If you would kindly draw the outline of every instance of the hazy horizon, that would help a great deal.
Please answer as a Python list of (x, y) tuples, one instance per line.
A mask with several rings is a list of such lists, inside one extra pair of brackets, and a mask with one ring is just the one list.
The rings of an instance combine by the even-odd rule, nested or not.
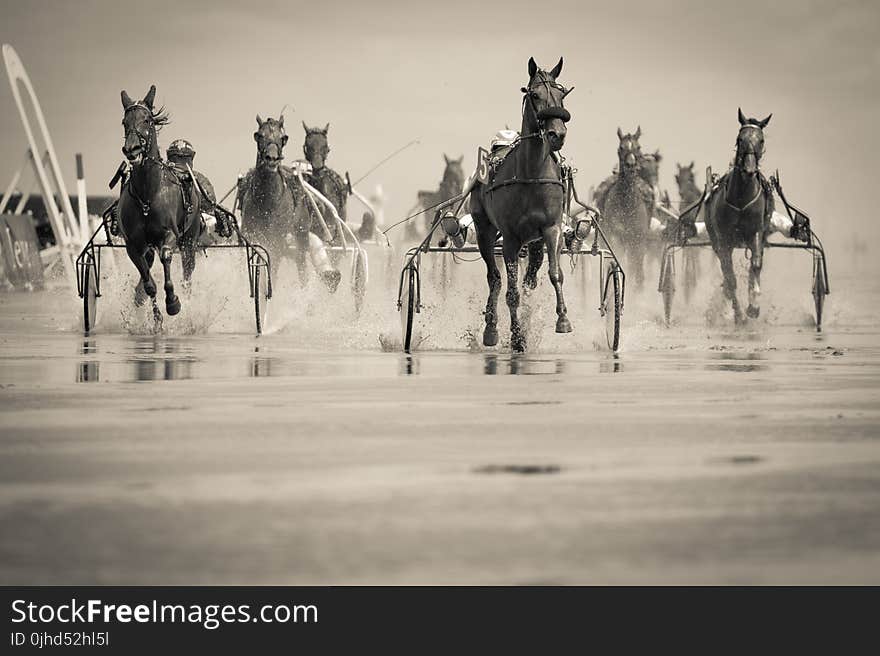
[[(873, 157), (880, 140), (871, 122), (880, 110), (880, 5), (870, 2), (704, 3), (688, 2), (600, 4), (578, 2), (426, 3), (265, 2), (256, 7), (233, 2), (28, 1), (1, 1), (0, 41), (14, 45), (32, 80), (46, 116), (70, 193), (74, 191), (74, 152), (83, 152), (89, 193), (106, 193), (106, 183), (122, 157), (120, 89), (141, 98), (153, 83), (173, 119), (159, 136), (162, 150), (175, 138), (186, 137), (197, 147), (196, 164), (223, 194), (255, 160), (255, 114), (276, 116), (289, 103), (287, 160), (301, 158), (302, 121), (314, 126), (330, 123), (330, 166), (356, 178), (389, 153), (415, 138), (421, 141), (376, 171), (360, 188), (368, 193), (380, 182), (386, 195), (386, 225), (400, 218), (415, 201), (417, 189), (434, 189), (442, 176), (443, 155), (464, 156), (466, 169), (473, 166), (476, 150), (501, 126), (519, 127), (521, 94), (530, 55), (545, 69), (566, 58), (560, 81), (577, 89), (565, 100), (573, 116), (564, 153), (578, 170), (577, 184), (583, 193), (607, 175), (615, 161), (618, 125), (628, 132), (641, 125), (643, 150), (662, 152), (661, 184), (676, 198), (675, 163), (695, 161), (701, 186), (706, 165), (724, 171), (732, 154), (738, 105), (748, 116), (774, 115), (768, 129), (764, 171), (780, 170), (788, 198), (810, 212), (824, 241), (849, 246), (856, 231), (867, 241), (880, 235), (868, 194), (876, 173)], [(0, 187), (5, 187), (22, 160), (27, 145), (7, 82), (0, 85)]]

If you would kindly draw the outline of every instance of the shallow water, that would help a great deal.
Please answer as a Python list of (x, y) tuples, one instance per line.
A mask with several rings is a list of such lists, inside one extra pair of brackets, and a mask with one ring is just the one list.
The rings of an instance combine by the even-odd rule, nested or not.
[(880, 583), (880, 287), (871, 276), (833, 276), (824, 333), (812, 329), (808, 261), (776, 258), (765, 267), (763, 317), (742, 330), (734, 328), (718, 292), (714, 264), (705, 259), (706, 280), (688, 308), (677, 298), (674, 326), (664, 327), (658, 293), (628, 291), (621, 353), (607, 352), (592, 275), (570, 270), (566, 287), (575, 333), (556, 336), (551, 291), (546, 279), (525, 303), (530, 349), (523, 355), (478, 346), (485, 285), (481, 264), (458, 265), (450, 286), (431, 283), (437, 272), (426, 268), (416, 354), (400, 354), (395, 271), (386, 276), (375, 256), (367, 306), (359, 318), (344, 285), (334, 297), (315, 284), (301, 291), (283, 265), (271, 305), (267, 335), (254, 337), (245, 274), (216, 257), (200, 263), (182, 313), (154, 333), (147, 311), (130, 303), (131, 273), (123, 266), (105, 273), (98, 331), (85, 338), (78, 329), (79, 302), (69, 290), (0, 295), (0, 580), (3, 584), (365, 583)]

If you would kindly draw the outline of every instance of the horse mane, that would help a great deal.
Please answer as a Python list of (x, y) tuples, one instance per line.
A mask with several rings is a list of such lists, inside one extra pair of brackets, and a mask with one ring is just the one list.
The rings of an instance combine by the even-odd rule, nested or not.
[(151, 117), (156, 130), (158, 132), (163, 128), (161, 127), (168, 125), (171, 121), (170, 115), (164, 105), (157, 110), (151, 109)]

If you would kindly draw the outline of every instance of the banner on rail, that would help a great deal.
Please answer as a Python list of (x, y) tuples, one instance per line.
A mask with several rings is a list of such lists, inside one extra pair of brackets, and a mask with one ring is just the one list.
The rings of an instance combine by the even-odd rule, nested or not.
[(5, 280), (16, 289), (23, 290), (40, 289), (43, 285), (43, 268), (39, 252), (39, 243), (31, 217), (17, 214), (1, 214), (0, 219), (0, 279)]

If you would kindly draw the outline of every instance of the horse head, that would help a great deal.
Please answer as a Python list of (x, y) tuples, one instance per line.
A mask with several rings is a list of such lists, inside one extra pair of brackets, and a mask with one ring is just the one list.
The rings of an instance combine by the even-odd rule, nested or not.
[(124, 129), (124, 144), (121, 151), (132, 165), (141, 164), (146, 157), (159, 159), (159, 150), (157, 140), (157, 131), (169, 121), (164, 109), (154, 110), (154, 102), (157, 88), (153, 84), (143, 100), (134, 101), (124, 89), (121, 93), (121, 97), (124, 113), (122, 124)]
[(459, 193), (463, 186), (465, 178), (463, 167), (463, 155), (457, 159), (453, 159), (444, 154), (445, 167), (443, 177), (440, 186), (442, 190), (450, 192), (450, 197)]
[(561, 58), (556, 66), (548, 72), (539, 68), (534, 59), (530, 58), (528, 64), (529, 81), (527, 86), (521, 89), (524, 95), (523, 108), (523, 136), (537, 133), (545, 137), (552, 151), (559, 151), (563, 146), (567, 131), (566, 124), (571, 118), (570, 113), (563, 107), (563, 100), (574, 88), (567, 89), (556, 81), (562, 69), (563, 59)]
[(736, 153), (734, 167), (745, 178), (749, 178), (757, 174), (760, 160), (764, 153), (764, 138), (763, 129), (769, 124), (772, 114), (768, 115), (765, 119), (759, 120), (752, 118), (747, 118), (743, 115), (742, 110), (738, 108), (738, 118), (740, 126), (736, 141)]
[(679, 190), (690, 189), (696, 187), (696, 181), (694, 169), (696, 163), (692, 161), (689, 165), (683, 166), (681, 164), (677, 164), (676, 172), (674, 177)]
[(277, 170), (283, 158), (283, 149), (288, 139), (284, 129), (284, 119), (283, 115), (278, 119), (271, 118), (263, 119), (257, 114), (258, 129), (254, 134), (254, 138), (257, 144), (257, 166), (271, 170)]
[(312, 166), (313, 170), (316, 171), (323, 169), (330, 150), (327, 137), (330, 125), (329, 123), (323, 128), (309, 127), (303, 122), (302, 124), (305, 131), (305, 140), (303, 146), (303, 151), (306, 158)]
[(618, 155), (619, 169), (621, 175), (635, 172), (639, 170), (643, 161), (639, 139), (641, 135), (640, 125), (634, 134), (624, 134), (618, 126), (617, 134), (619, 139)]
[(658, 149), (653, 153), (647, 153), (642, 156), (641, 163), (641, 169), (642, 175), (646, 182), (653, 186), (659, 185), (659, 165), (662, 157)]

